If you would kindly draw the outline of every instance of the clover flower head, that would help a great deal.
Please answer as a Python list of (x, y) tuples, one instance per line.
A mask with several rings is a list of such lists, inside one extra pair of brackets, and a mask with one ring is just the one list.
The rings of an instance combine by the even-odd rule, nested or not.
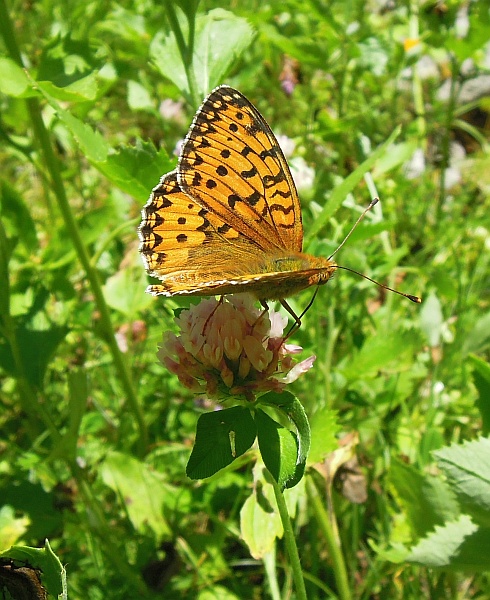
[(272, 309), (268, 311), (256, 308), (254, 298), (249, 294), (236, 294), (217, 300), (213, 298), (203, 299), (200, 303), (182, 311), (175, 320), (180, 333), (165, 332), (157, 356), (164, 366), (178, 377), (182, 385), (196, 393), (205, 395), (211, 399), (221, 401), (231, 397), (241, 397), (252, 401), (257, 393), (273, 390), (279, 391), (312, 367), (315, 356), (298, 363), (292, 358), (302, 350), (302, 347), (284, 343), (284, 331), (288, 320)]

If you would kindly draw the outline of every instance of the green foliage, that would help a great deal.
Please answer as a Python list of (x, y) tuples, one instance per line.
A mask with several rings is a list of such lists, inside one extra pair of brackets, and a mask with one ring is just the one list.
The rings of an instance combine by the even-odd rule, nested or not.
[[(444, 523), (434, 527), (434, 531), (429, 533), (410, 551), (407, 560), (428, 566), (458, 571), (462, 570), (470, 572), (488, 571), (490, 566), (490, 488), (489, 465), (488, 456), (490, 445), (488, 437), (460, 445), (454, 445), (435, 452), (438, 463), (448, 480), (448, 487), (458, 499), (459, 510), (452, 515), (448, 515)], [(440, 496), (436, 494), (428, 498), (430, 504), (434, 506)], [(460, 509), (463, 514), (458, 514)]]
[[(68, 598), (277, 598), (301, 594), (292, 582), (288, 532), (284, 530), (273, 482), (253, 445), (256, 437), (265, 464), (282, 486), (298, 485), (285, 490), (309, 598), (482, 598), (489, 595), (489, 541), (488, 436), (490, 429), (490, 314), (488, 96), (478, 76), (487, 73), (489, 11), (485, 1), (433, 3), (302, 2), (222, 3), (207, 1), (108, 3), (6, 3), (0, 0), (0, 406), (0, 560), (27, 562), (41, 572), (51, 597), (62, 592), (63, 570), (50, 548), (67, 568)], [(342, 270), (322, 289), (291, 341), (317, 357), (314, 368), (294, 383), (289, 403), (264, 395), (262, 406), (218, 411), (189, 394), (154, 357), (163, 332), (174, 328), (173, 314), (190, 300), (152, 298), (143, 292), (148, 282), (136, 250), (140, 210), (161, 176), (175, 167), (174, 151), (204, 95), (221, 82), (236, 86), (255, 103), (275, 131), (295, 141), (292, 164), (307, 166), (293, 171), (301, 191), (306, 250), (321, 257), (332, 254), (372, 196), (381, 198), (335, 257), (337, 263), (425, 300), (419, 307)], [(298, 315), (311, 298), (307, 292), (289, 300)]]
[[(34, 570), (40, 574), (41, 583), (45, 591), (53, 597), (57, 597), (62, 594), (66, 598), (66, 573), (61, 563), (58, 558), (53, 552), (47, 539), (43, 548), (30, 548), (26, 546), (13, 546), (7, 551), (0, 553), (0, 565), (8, 564), (15, 569), (27, 568)], [(6, 597), (10, 597), (9, 592), (8, 580), (2, 577), (2, 594), (6, 593)]]

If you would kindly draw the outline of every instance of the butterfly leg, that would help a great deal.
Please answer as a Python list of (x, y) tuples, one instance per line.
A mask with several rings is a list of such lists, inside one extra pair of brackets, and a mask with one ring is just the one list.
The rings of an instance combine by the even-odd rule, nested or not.
[(298, 317), (293, 310), (289, 305), (284, 299), (280, 300), (281, 304), (294, 319), (295, 321), (286, 335), (283, 341), (285, 341), (291, 336), (293, 332), (300, 328), (302, 318), (312, 305), (316, 296), (318, 292), (318, 285), (311, 299), (306, 307)]
[(287, 301), (281, 298), (280, 303), (293, 318), (295, 322), (292, 325), (283, 340), (284, 342), (291, 336), (293, 332), (300, 328), (301, 324), (301, 317), (303, 316), (304, 312), (298, 317), (294, 311), (287, 302)]
[(266, 301), (264, 300), (260, 300), (260, 302), (264, 310), (262, 311), (255, 321), (252, 326), (252, 330), (254, 328), (256, 324), (260, 321), (269, 310), (269, 307)]

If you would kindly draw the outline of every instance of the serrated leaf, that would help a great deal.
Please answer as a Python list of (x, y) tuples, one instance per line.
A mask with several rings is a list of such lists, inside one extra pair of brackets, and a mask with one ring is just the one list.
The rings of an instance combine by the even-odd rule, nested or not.
[(157, 151), (153, 144), (137, 140), (136, 145), (132, 147), (128, 146), (122, 146), (115, 152), (108, 155), (107, 160), (95, 165), (107, 178), (125, 192), (140, 202), (147, 202), (151, 189), (157, 185), (161, 176), (175, 167), (175, 160), (170, 159), (164, 149)]
[(38, 83), (42, 88), (45, 93), (59, 101), (65, 102), (76, 103), (91, 101), (96, 99), (98, 91), (98, 87), (97, 78), (95, 72), (90, 74), (71, 83), (64, 87), (59, 87), (50, 81), (43, 81)]
[(480, 528), (472, 522), (469, 516), (461, 515), (457, 520), (446, 523), (443, 527), (439, 526), (412, 549), (406, 560), (415, 563), (430, 567), (436, 567), (454, 570), (470, 571), (479, 573), (490, 569), (490, 528)]
[(434, 453), (440, 467), (446, 474), (460, 502), (463, 511), (467, 513), (477, 522), (490, 528), (490, 439), (482, 438), (476, 441), (467, 442), (462, 445), (453, 445), (439, 450)]
[(423, 474), (414, 467), (406, 464), (399, 460), (394, 459), (391, 464), (389, 478), (399, 500), (403, 506), (414, 532), (418, 536), (424, 535), (437, 525), (442, 525), (446, 520), (455, 518), (460, 512), (454, 495), (447, 484), (440, 479)]
[(487, 436), (490, 432), (490, 364), (479, 357), (473, 355), (469, 355), (468, 360), (473, 367), (473, 377), (475, 386), (478, 391), (478, 398), (476, 405), (482, 417), (482, 434)]
[(249, 449), (252, 445), (256, 436), (256, 425), (248, 409), (240, 406), (200, 415), (197, 425), (195, 443), (186, 468), (187, 475), (192, 479), (201, 479), (209, 477), (230, 464)]
[(109, 146), (102, 136), (88, 125), (61, 107), (57, 100), (51, 95), (52, 85), (50, 82), (38, 82), (37, 87), (41, 91), (48, 102), (55, 110), (59, 118), (66, 126), (79, 146), (81, 151), (86, 157), (90, 161), (97, 163), (106, 161), (109, 150)]

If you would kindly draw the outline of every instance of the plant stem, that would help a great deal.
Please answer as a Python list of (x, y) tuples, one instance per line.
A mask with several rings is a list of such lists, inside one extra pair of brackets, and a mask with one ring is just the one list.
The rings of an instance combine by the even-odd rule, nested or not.
[(267, 580), (270, 588), (270, 593), (272, 600), (281, 600), (281, 596), (279, 586), (277, 579), (276, 561), (275, 552), (275, 546), (273, 546), (272, 550), (266, 554), (263, 558), (263, 562)]
[(447, 105), (445, 129), (441, 145), (442, 155), (437, 206), (436, 223), (440, 222), (442, 215), (442, 209), (446, 195), (446, 170), (448, 169), (450, 162), (451, 138), (451, 128), (453, 124), (456, 102), (457, 74), (459, 71), (459, 66), (455, 57), (451, 52), (449, 56), (451, 67), (451, 78), (450, 91)]
[(314, 510), (317, 521), (326, 543), (330, 558), (332, 562), (334, 575), (337, 586), (338, 593), (340, 600), (351, 600), (352, 596), (349, 586), (347, 572), (344, 560), (337, 537), (324, 506), (320, 499), (317, 489), (311, 477), (307, 475), (306, 482), (306, 488), (309, 501)]
[(301, 566), (299, 554), (292, 525), (283, 493), (275, 479), (270, 474), (270, 480), (272, 483), (278, 508), (284, 531), (284, 537), (286, 546), (290, 561), (291, 568), (295, 585), (297, 598), (299, 600), (307, 600), (306, 590)]
[(197, 85), (193, 65), (194, 38), (195, 32), (195, 12), (190, 16), (188, 16), (189, 29), (188, 30), (188, 39), (186, 44), (174, 7), (173, 0), (166, 0), (165, 4), (170, 25), (175, 36), (188, 82), (189, 94), (191, 100), (194, 105), (198, 104), (199, 100), (197, 92)]
[[(133, 388), (129, 371), (123, 356), (117, 344), (109, 310), (105, 300), (96, 269), (92, 266), (88, 251), (84, 244), (75, 218), (68, 199), (61, 174), (59, 161), (53, 150), (50, 138), (42, 117), (41, 107), (37, 98), (28, 98), (26, 101), (34, 132), (34, 137), (38, 144), (50, 179), (51, 187), (57, 200), (59, 208), (65, 221), (65, 225), (87, 277), (94, 297), (104, 334), (105, 340), (109, 347), (116, 370), (128, 402), (138, 424), (140, 453), (142, 456), (147, 446), (147, 434), (146, 425)], [(11, 20), (4, 0), (0, 0), (0, 30), (11, 57), (20, 67), (24, 68), (19, 49), (17, 45)]]

